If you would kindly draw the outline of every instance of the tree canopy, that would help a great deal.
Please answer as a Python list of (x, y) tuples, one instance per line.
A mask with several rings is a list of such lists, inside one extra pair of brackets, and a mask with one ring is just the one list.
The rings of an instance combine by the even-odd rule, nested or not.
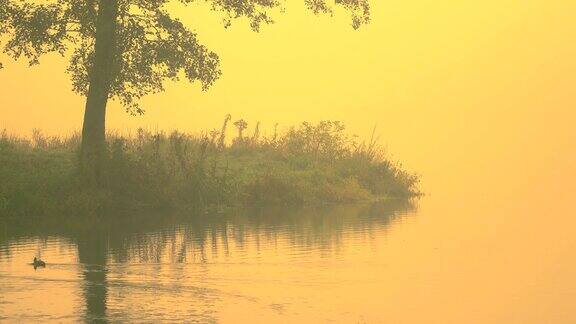
[[(116, 32), (114, 60), (109, 68), (112, 76), (108, 97), (118, 99), (129, 112), (135, 114), (144, 112), (137, 102), (142, 96), (162, 91), (166, 80), (178, 80), (182, 75), (191, 82), (200, 81), (203, 90), (208, 89), (221, 75), (219, 56), (201, 44), (196, 33), (165, 9), (170, 2), (178, 2), (185, 5), (201, 2), (208, 4), (212, 10), (224, 15), (223, 25), (228, 28), (234, 19), (245, 18), (249, 20), (251, 29), (258, 32), (262, 25), (273, 23), (273, 10), (283, 8), (283, 2), (274, 0), (117, 0)], [(21, 0), (0, 0), (0, 41), (4, 41), (3, 52), (15, 59), (25, 57), (31, 65), (38, 64), (41, 55), (54, 52), (69, 57), (68, 73), (71, 77), (74, 92), (87, 96), (90, 80), (90, 71), (94, 61), (94, 49), (99, 5), (101, 0), (46, 0), (42, 2)], [(304, 0), (307, 8), (316, 14), (332, 14), (335, 7), (340, 6), (350, 12), (352, 27), (356, 29), (369, 22), (370, 12), (368, 0)]]

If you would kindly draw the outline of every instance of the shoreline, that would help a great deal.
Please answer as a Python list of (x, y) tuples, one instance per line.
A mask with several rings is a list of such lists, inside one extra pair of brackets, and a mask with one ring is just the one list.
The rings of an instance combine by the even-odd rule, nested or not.
[(40, 214), (100, 214), (116, 210), (193, 209), (197, 210), (235, 208), (239, 206), (260, 206), (323, 205), (337, 203), (373, 202), (385, 199), (410, 199), (421, 195), (418, 186), (420, 177), (406, 171), (399, 165), (387, 159), (382, 149), (374, 143), (357, 143), (345, 134), (341, 123), (328, 121), (313, 125), (306, 123), (283, 134), (260, 138), (257, 133), (250, 138), (241, 133), (228, 144), (223, 135), (213, 132), (211, 136), (180, 133), (152, 133), (140, 129), (132, 138), (109, 134), (107, 141), (107, 156), (102, 178), (104, 184), (98, 187), (88, 186), (79, 171), (78, 153), (79, 136), (59, 137), (44, 137), (37, 131), (31, 140), (0, 133), (0, 209), (0, 217), (27, 217)]

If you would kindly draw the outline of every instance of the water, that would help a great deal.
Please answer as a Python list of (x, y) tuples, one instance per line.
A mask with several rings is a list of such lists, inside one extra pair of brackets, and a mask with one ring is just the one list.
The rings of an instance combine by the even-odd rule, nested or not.
[[(59, 231), (58, 227), (39, 229), (4, 224), (0, 234), (0, 322), (33, 322), (38, 321), (75, 322), (79, 321), (273, 323), (333, 322), (354, 323), (576, 323), (573, 302), (576, 292), (573, 276), (576, 270), (573, 260), (575, 241), (564, 215), (556, 211), (554, 220), (526, 217), (555, 209), (536, 210), (505, 202), (487, 204), (478, 196), (466, 200), (452, 200), (432, 195), (413, 203), (398, 202), (299, 209), (265, 209), (219, 214), (147, 217), (137, 222), (119, 221), (97, 227)], [(48, 262), (48, 267), (35, 269), (28, 264), (35, 254)]]
[[(380, 273), (386, 266), (386, 261), (377, 257), (390, 226), (408, 220), (416, 205), (406, 202), (389, 202), (373, 205), (356, 205), (301, 209), (264, 209), (222, 214), (186, 215), (165, 218), (152, 215), (139, 222), (116, 222), (96, 228), (42, 234), (20, 226), (7, 226), (0, 244), (0, 319), (23, 322), (51, 319), (56, 321), (101, 320), (140, 321), (196, 321), (203, 322), (247, 320), (277, 320), (362, 318), (348, 308), (336, 309), (328, 303), (337, 291), (345, 287), (367, 287), (379, 282)], [(47, 267), (35, 269), (29, 264), (36, 254), (48, 262)], [(362, 277), (356, 277), (359, 269), (364, 269)]]

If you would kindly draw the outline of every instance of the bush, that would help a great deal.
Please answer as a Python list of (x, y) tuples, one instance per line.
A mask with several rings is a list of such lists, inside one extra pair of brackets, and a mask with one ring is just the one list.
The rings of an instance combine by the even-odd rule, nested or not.
[(389, 161), (372, 139), (368, 144), (358, 143), (346, 135), (344, 126), (340, 122), (324, 121), (317, 124), (303, 123), (281, 135), (275, 134), (271, 137), (260, 137), (258, 126), (250, 138), (242, 133), (248, 125), (244, 120), (234, 124), (240, 130), (231, 145), (226, 145), (224, 137), (229, 117), (221, 130), (209, 132), (210, 136), (196, 136), (175, 131), (169, 134), (158, 132), (154, 133), (140, 129), (135, 136), (108, 135), (108, 154), (104, 170), (104, 185), (98, 189), (84, 187), (78, 172), (77, 148), (80, 142), (78, 133), (67, 138), (47, 137), (35, 130), (31, 140), (8, 135), (4, 130), (0, 136), (0, 214), (13, 216), (40, 215), (53, 212), (82, 214), (103, 212), (110, 209), (203, 207), (212, 205), (227, 206), (242, 204), (309, 204), (321, 202), (346, 202), (386, 197), (409, 197), (419, 194), (417, 186), (419, 178)]

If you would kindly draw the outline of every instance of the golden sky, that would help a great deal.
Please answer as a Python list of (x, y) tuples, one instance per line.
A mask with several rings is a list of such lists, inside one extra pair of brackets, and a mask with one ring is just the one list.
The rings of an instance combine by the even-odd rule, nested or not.
[[(188, 8), (174, 7), (174, 12), (198, 32), (201, 41), (221, 56), (223, 76), (208, 92), (202, 93), (198, 86), (183, 82), (168, 85), (166, 92), (148, 97), (143, 101), (147, 114), (141, 117), (128, 116), (116, 103), (109, 106), (108, 128), (126, 130), (140, 127), (194, 131), (218, 128), (225, 114), (247, 119), (252, 127), (258, 120), (269, 131), (277, 121), (283, 128), (305, 120), (337, 119), (346, 122), (351, 132), (367, 137), (374, 125), (393, 157), (424, 176), (425, 190), (432, 190), (438, 180), (459, 185), (495, 182), (495, 176), (510, 180), (504, 193), (525, 189), (526, 183), (553, 182), (557, 177), (575, 179), (575, 122), (576, 46), (574, 42), (576, 2), (565, 0), (502, 0), (468, 1), (445, 0), (381, 1), (372, 0), (372, 23), (354, 32), (346, 13), (337, 10), (335, 18), (315, 16), (305, 10), (302, 1), (290, 1), (285, 14), (276, 16), (276, 24), (263, 27), (260, 33), (252, 33), (245, 22), (236, 22), (229, 30), (221, 27), (221, 17), (210, 12), (206, 6), (196, 5)], [(0, 126), (13, 133), (28, 134), (35, 127), (51, 134), (64, 134), (80, 128), (85, 100), (71, 92), (71, 84), (64, 72), (66, 61), (56, 56), (46, 56), (39, 67), (28, 68), (24, 62), (12, 63), (3, 58), (6, 68), (0, 72)]]

